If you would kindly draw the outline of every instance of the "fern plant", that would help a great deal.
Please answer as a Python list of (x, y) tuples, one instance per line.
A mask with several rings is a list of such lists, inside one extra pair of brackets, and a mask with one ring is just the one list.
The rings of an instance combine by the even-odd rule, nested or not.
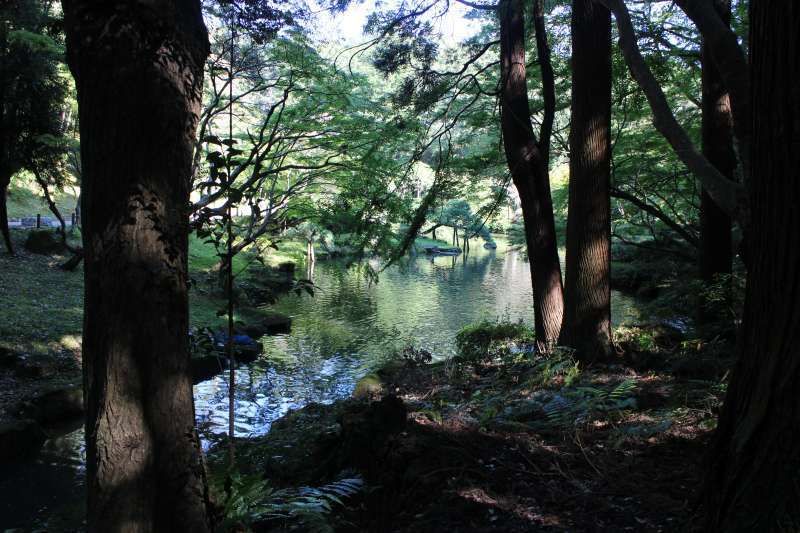
[(233, 472), (227, 476), (224, 481), (216, 480), (215, 485), (224, 484), (225, 497), (223, 508), (223, 519), (219, 529), (223, 531), (237, 530), (243, 526), (248, 528), (257, 522), (273, 521), (288, 522), (287, 530), (298, 529), (314, 533), (332, 533), (334, 530), (330, 522), (331, 514), (337, 506), (342, 507), (345, 499), (354, 495), (363, 489), (364, 483), (360, 477), (346, 477), (319, 487), (302, 487), (277, 490), (270, 486), (268, 481), (260, 477)]
[(562, 378), (565, 386), (569, 387), (579, 376), (581, 372), (579, 362), (574, 359), (573, 351), (563, 348), (557, 347), (550, 356), (541, 358), (535, 363), (530, 372), (529, 385), (532, 388), (550, 386), (556, 378)]
[(543, 407), (549, 425), (564, 427), (572, 425), (576, 426), (587, 422), (594, 417), (602, 413), (613, 413), (636, 407), (636, 401), (633, 394), (637, 385), (635, 380), (629, 379), (623, 381), (610, 390), (593, 387), (579, 387), (573, 390), (562, 389), (561, 393)]

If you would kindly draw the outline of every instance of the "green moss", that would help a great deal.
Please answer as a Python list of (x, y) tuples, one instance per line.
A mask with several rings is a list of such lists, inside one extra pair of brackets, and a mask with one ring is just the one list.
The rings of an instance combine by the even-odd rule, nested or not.
[(383, 383), (379, 375), (373, 373), (365, 376), (357, 382), (352, 396), (357, 399), (369, 398), (381, 394), (383, 391)]

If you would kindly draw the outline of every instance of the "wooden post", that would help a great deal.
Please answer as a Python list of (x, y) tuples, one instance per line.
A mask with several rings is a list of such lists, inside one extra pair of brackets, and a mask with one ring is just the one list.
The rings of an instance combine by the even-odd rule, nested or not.
[(41, 228), (41, 216), (42, 215), (38, 214), (36, 216), (36, 228), (39, 229)]

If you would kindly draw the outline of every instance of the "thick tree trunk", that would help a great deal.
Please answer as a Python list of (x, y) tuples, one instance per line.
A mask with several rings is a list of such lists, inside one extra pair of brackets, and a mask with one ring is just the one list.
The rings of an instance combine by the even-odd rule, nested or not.
[(14, 255), (13, 243), (12, 243), (10, 234), (7, 207), (7, 193), (10, 182), (10, 177), (0, 176), (0, 231), (2, 233), (6, 248), (10, 255)]
[[(733, 179), (737, 161), (733, 146), (733, 131), (730, 98), (719, 71), (714, 62), (708, 43), (704, 40), (701, 48), (702, 66), (702, 144), (703, 154), (726, 178)], [(712, 199), (704, 187), (701, 192), (700, 215), (701, 241), (700, 258), (700, 276), (704, 283), (711, 284), (720, 274), (730, 274), (732, 270), (732, 223), (730, 218)], [(730, 0), (715, 0), (715, 7), (726, 25), (730, 24), (731, 10)], [(698, 312), (698, 321), (701, 326), (716, 318), (707, 311), (705, 302), (701, 300)]]
[(540, 17), (537, 26), (537, 45), (540, 67), (542, 68), (546, 107), (540, 142), (536, 137), (531, 124), (525, 65), (524, 10), (522, 0), (503, 0), (499, 7), (501, 34), (501, 125), (507, 162), (521, 202), (533, 288), (535, 329), (539, 349), (547, 351), (557, 342), (562, 321), (563, 305), (561, 270), (558, 256), (549, 179), (549, 143), (554, 101), (552, 90), (552, 72), (541, 17), (541, 4), (534, 1), (534, 17)]
[(800, 76), (800, 7), (796, 3), (753, 0), (750, 8), (753, 108), (754, 117), (752, 179), (748, 180), (752, 202), (751, 255), (738, 362), (732, 375), (710, 459), (710, 472), (705, 489), (707, 531), (800, 531), (800, 396), (797, 392), (800, 388), (800, 248), (797, 241), (800, 224), (800, 108), (800, 95), (796, 81)]
[(210, 531), (202, 452), (194, 427), (194, 410), (188, 348), (188, 215), (192, 146), (201, 97), (203, 66), (209, 47), (198, 0), (135, 2), (115, 1), (63, 0), (68, 61), (76, 80), (80, 116), (81, 156), (83, 168), (82, 199), (85, 287), (83, 347), (84, 392), (87, 409), (86, 429), (89, 532)]
[(570, 144), (570, 169), (566, 256), (565, 306), (560, 344), (574, 348), (578, 357), (588, 361), (608, 359), (611, 354), (610, 284), (610, 141), (612, 68), (611, 59), (611, 17), (608, 9), (592, 0), (574, 0), (571, 21), (572, 45), (572, 90)]

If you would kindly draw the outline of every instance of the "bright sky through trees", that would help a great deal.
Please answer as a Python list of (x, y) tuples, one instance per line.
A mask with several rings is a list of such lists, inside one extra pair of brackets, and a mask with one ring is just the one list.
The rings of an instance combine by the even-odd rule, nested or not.
[[(384, 9), (390, 6), (394, 8), (399, 2), (394, 1), (386, 2), (380, 2), (377, 7), (374, 1), (353, 2), (343, 13), (332, 14), (315, 2), (309, 2), (311, 11), (318, 14), (314, 19), (314, 37), (323, 42), (353, 46), (371, 38), (363, 33), (363, 28), (368, 16), (377, 8)], [(429, 17), (436, 31), (440, 33), (442, 42), (445, 46), (451, 46), (473, 35), (478, 31), (480, 26), (479, 21), (466, 18), (469, 8), (456, 2), (451, 2), (448, 10), (443, 16), (439, 16), (441, 10), (437, 10), (433, 16)], [(446, 6), (442, 2), (442, 9)]]

